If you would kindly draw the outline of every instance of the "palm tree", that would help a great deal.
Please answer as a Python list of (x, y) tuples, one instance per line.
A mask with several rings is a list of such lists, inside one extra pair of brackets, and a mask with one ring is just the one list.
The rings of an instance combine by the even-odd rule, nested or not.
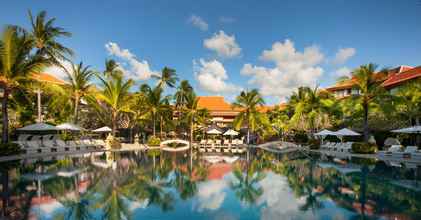
[(188, 94), (185, 107), (184, 107), (182, 112), (184, 113), (183, 116), (186, 119), (190, 126), (190, 146), (192, 145), (193, 141), (193, 136), (195, 124), (203, 124), (209, 116), (209, 114), (208, 110), (203, 108), (199, 108), (198, 104), (198, 100), (199, 100), (194, 92), (192, 92)]
[(105, 68), (104, 73), (103, 73), (105, 77), (109, 77), (113, 75), (122, 75), (123, 73), (121, 69), (120, 69), (118, 64), (115, 60), (111, 59), (107, 59), (106, 61), (105, 59)]
[(102, 84), (102, 91), (98, 95), (98, 101), (103, 102), (109, 108), (111, 115), (112, 129), (112, 133), (114, 136), (117, 128), (117, 120), (121, 112), (129, 112), (130, 110), (129, 108), (130, 104), (129, 100), (130, 96), (129, 95), (129, 91), (134, 82), (130, 79), (125, 81), (121, 75), (113, 75), (112, 77), (105, 78), (98, 76)]
[(233, 171), (234, 179), (231, 183), (231, 187), (236, 193), (236, 195), (240, 200), (249, 204), (253, 204), (263, 193), (263, 189), (256, 184), (265, 178), (265, 174), (259, 171), (257, 166), (259, 161), (255, 160), (251, 162), (247, 162), (246, 168), (244, 174), (242, 168), (237, 166)]
[(264, 122), (266, 116), (258, 111), (258, 107), (263, 105), (265, 103), (263, 99), (257, 90), (255, 89), (249, 91), (242, 91), (238, 97), (237, 95), (235, 102), (232, 104), (233, 108), (238, 108), (242, 110), (235, 118), (233, 124), (237, 130), (241, 128), (241, 126), (245, 124), (247, 127), (247, 143), (249, 143), (250, 135), (250, 131), (254, 132), (260, 123)]
[(381, 85), (381, 83), (376, 75), (377, 74), (385, 73), (387, 71), (383, 69), (380, 73), (376, 73), (377, 65), (370, 63), (369, 64), (360, 66), (358, 69), (354, 70), (352, 74), (355, 79), (358, 90), (359, 88), (360, 94), (354, 98), (362, 107), (363, 111), (363, 120), (364, 136), (364, 140), (367, 142), (369, 138), (369, 129), (368, 120), (370, 105), (377, 103), (381, 97), (384, 93), (384, 89)]
[(166, 85), (167, 86), (171, 88), (174, 88), (176, 83), (178, 80), (177, 73), (176, 75), (176, 70), (168, 67), (164, 67), (161, 72), (161, 74), (160, 76), (154, 75), (152, 76), (158, 80), (157, 88), (158, 87), (163, 89)]
[(77, 65), (73, 65), (72, 63), (72, 68), (70, 71), (66, 70), (66, 73), (68, 78), (70, 93), (72, 94), (74, 101), (73, 110), (74, 108), (74, 123), (77, 124), (78, 122), (79, 105), (80, 101), (84, 96), (88, 94), (90, 87), (91, 89), (91, 84), (90, 82), (91, 78), (95, 73), (94, 71), (90, 69), (90, 66), (86, 66), (84, 67), (82, 62), (81, 62)]
[(57, 19), (53, 18), (48, 20), (46, 18), (47, 14), (46, 11), (42, 11), (34, 18), (32, 15), (31, 11), (29, 11), (29, 16), (32, 28), (31, 33), (32, 37), (34, 41), (34, 45), (37, 50), (37, 54), (41, 55), (46, 56), (54, 63), (60, 65), (60, 60), (68, 59), (67, 58), (68, 55), (73, 55), (72, 50), (64, 46), (55, 39), (62, 37), (71, 37), (71, 33), (65, 31), (63, 28), (54, 26), (54, 21)]
[(331, 119), (329, 116), (334, 115), (336, 107), (336, 103), (334, 99), (328, 95), (323, 96), (316, 86), (314, 89), (307, 87), (300, 87), (297, 92), (294, 92), (291, 96), (289, 102), (289, 106), (292, 110), (293, 114), (291, 118), (290, 123), (293, 127), (299, 130), (314, 132), (319, 129), (323, 127), (327, 127), (331, 125)]
[(421, 81), (416, 81), (403, 86), (395, 93), (397, 99), (396, 106), (396, 111), (399, 114), (411, 124), (414, 119), (416, 125), (420, 125), (421, 111)]
[(0, 84), (3, 90), (2, 109), (3, 122), (2, 131), (2, 143), (8, 143), (8, 128), (9, 124), (8, 113), (8, 102), (9, 96), (13, 89), (21, 86), (23, 82), (29, 80), (29, 75), (40, 70), (48, 64), (48, 62), (45, 57), (38, 54), (31, 54), (34, 42), (32, 38), (23, 30), (14, 26), (7, 26), (4, 30), (0, 42)]
[(153, 125), (153, 136), (156, 136), (156, 124), (157, 116), (164, 113), (164, 112), (168, 112), (170, 109), (169, 101), (170, 97), (168, 96), (163, 97), (163, 90), (162, 88), (158, 86), (152, 89), (149, 85), (145, 84), (143, 84), (140, 89), (143, 94), (145, 95), (146, 99), (146, 103), (145, 104), (149, 112), (152, 117)]
[(189, 94), (193, 92), (193, 87), (189, 84), (188, 80), (184, 80), (182, 81), (181, 81), (174, 96), (175, 98), (176, 103), (176, 107), (182, 107), (186, 105)]

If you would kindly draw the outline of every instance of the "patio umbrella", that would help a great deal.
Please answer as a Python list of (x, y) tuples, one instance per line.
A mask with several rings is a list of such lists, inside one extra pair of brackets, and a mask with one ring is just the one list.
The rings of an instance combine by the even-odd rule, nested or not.
[(98, 133), (103, 132), (111, 132), (112, 130), (112, 129), (106, 126), (93, 130), (93, 132), (100, 132)]
[(54, 131), (58, 129), (55, 126), (44, 123), (36, 123), (34, 124), (28, 125), (24, 127), (20, 128), (19, 128), (16, 130), (23, 131)]
[(227, 136), (236, 136), (240, 133), (232, 129), (230, 129), (228, 130), (222, 135)]
[(319, 132), (314, 134), (314, 135), (318, 136), (322, 136), (322, 137), (330, 135), (336, 135), (336, 133), (332, 131), (325, 129)]
[(421, 134), (421, 127), (419, 124), (418, 126), (414, 126), (400, 129), (393, 130), (390, 132), (398, 133), (402, 133), (417, 134)]
[(339, 130), (335, 132), (334, 132), (337, 137), (341, 139), (341, 142), (343, 142), (343, 137), (346, 136), (360, 136), (360, 134), (351, 130), (347, 128), (344, 128)]
[(78, 131), (85, 130), (77, 125), (70, 123), (64, 123), (62, 124), (58, 125), (55, 127), (59, 129), (57, 130), (65, 130), (74, 131)]
[(334, 135), (332, 136), (336, 135), (336, 133), (332, 131), (325, 129), (319, 132), (314, 134), (316, 136), (320, 136), (321, 138), (321, 144), (323, 144), (323, 141), (325, 137), (329, 135)]
[(215, 128), (212, 129), (207, 131), (207, 134), (212, 134), (217, 135), (222, 134), (222, 132)]

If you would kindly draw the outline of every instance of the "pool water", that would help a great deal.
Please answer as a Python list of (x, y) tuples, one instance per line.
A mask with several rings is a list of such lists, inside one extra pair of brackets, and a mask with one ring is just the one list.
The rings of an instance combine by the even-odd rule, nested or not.
[(199, 219), (203, 220), (212, 219), (232, 220), (239, 219), (421, 219), (421, 192), (418, 184), (419, 178), (417, 166), (409, 166), (368, 159), (355, 158), (345, 159), (332, 158), (321, 155), (306, 155), (298, 153), (279, 155), (257, 151), (243, 157), (232, 163), (221, 162), (210, 163), (200, 156), (194, 157), (177, 153), (141, 152), (110, 153), (94, 156), (65, 158), (41, 162), (18, 161), (1, 164), (2, 176), (2, 215), (9, 219)]

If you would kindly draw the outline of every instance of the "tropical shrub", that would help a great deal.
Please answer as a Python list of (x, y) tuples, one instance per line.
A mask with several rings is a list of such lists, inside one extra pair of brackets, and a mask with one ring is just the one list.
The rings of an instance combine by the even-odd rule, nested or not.
[(121, 148), (121, 144), (119, 140), (115, 137), (110, 135), (111, 136), (108, 136), (106, 140), (106, 144), (112, 148), (110, 149), (119, 149)]
[(369, 154), (376, 153), (378, 148), (377, 145), (363, 142), (356, 142), (352, 144), (352, 152), (354, 153), (365, 154)]
[(22, 152), (23, 151), (19, 145), (15, 143), (3, 143), (5, 144), (0, 144), (0, 156), (5, 156), (18, 154)]
[(307, 134), (303, 132), (296, 132), (295, 134), (294, 132), (293, 140), (294, 142), (299, 143), (307, 143), (309, 139), (308, 138)]
[(155, 136), (150, 136), (147, 142), (149, 146), (150, 145), (152, 146), (156, 146), (160, 145), (161, 140), (157, 137)]
[(309, 145), (307, 146), (311, 147), (309, 148), (315, 150), (320, 148), (320, 141), (321, 140), (317, 139), (311, 138), (313, 139), (309, 139), (307, 144)]

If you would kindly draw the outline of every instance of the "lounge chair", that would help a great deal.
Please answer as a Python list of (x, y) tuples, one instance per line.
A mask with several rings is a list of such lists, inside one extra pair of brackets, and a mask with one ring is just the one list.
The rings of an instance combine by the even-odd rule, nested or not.
[(404, 150), (403, 152), (397, 152), (396, 154), (405, 159), (409, 159), (414, 157), (418, 151), (418, 147), (416, 146), (407, 146)]
[(401, 150), (402, 146), (400, 145), (392, 145), (388, 150), (384, 151), (379, 151), (378, 154), (380, 156), (396, 156)]
[(53, 135), (44, 135), (42, 138), (43, 149), (44, 148), (48, 148), (50, 152), (57, 152), (58, 147), (55, 141), (55, 136)]
[(58, 145), (57, 152), (62, 152), (69, 151), (70, 147), (70, 146), (66, 144), (63, 140), (60, 139), (56, 139), (56, 142), (55, 140), (57, 147)]
[(41, 136), (37, 135), (33, 135), (35, 136), (31, 136), (25, 143), (25, 148), (26, 154), (32, 154), (43, 153), (42, 149), (41, 148)]

